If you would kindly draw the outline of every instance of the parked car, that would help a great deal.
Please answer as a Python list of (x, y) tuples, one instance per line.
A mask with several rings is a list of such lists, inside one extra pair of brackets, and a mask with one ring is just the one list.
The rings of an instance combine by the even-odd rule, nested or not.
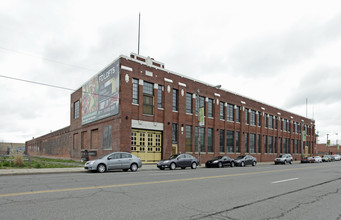
[(142, 167), (142, 163), (140, 159), (141, 158), (136, 157), (136, 156), (126, 152), (114, 152), (102, 157), (102, 158), (96, 160), (92, 160), (85, 163), (84, 168), (89, 171), (96, 171), (100, 173), (102, 173), (111, 170), (121, 169), (124, 171), (128, 171), (129, 169), (133, 172), (135, 172), (140, 168)]
[(341, 159), (340, 155), (332, 155), (332, 157), (333, 157), (335, 161), (340, 161)]
[(312, 157), (306, 157), (302, 159), (301, 158), (301, 163), (314, 163), (315, 161), (316, 160)]
[(288, 164), (286, 163), (292, 164), (293, 159), (291, 155), (292, 154), (281, 154), (279, 157), (275, 158), (274, 163), (277, 164)]
[(257, 159), (254, 157), (250, 155), (241, 155), (234, 159), (234, 161), (236, 166), (240, 166), (245, 167), (243, 166), (250, 165), (255, 166), (257, 163)]
[(322, 163), (322, 158), (319, 156), (314, 156), (314, 160), (316, 160), (314, 162), (318, 163)]
[(322, 160), (324, 162), (331, 162), (331, 157), (330, 159), (329, 155), (323, 155)]
[(225, 166), (229, 166), (234, 167), (235, 164), (234, 159), (231, 158), (227, 156), (217, 156), (213, 158), (212, 159), (207, 161), (205, 165), (209, 168), (212, 167), (216, 167), (221, 168)]
[(157, 164), (157, 166), (160, 170), (164, 170), (166, 168), (170, 168), (168, 169), (173, 170), (177, 168), (175, 167), (180, 167), (183, 169), (185, 169), (187, 167), (191, 167), (192, 169), (196, 169), (199, 163), (198, 159), (188, 154), (173, 154), (175, 155), (171, 155), (168, 159), (159, 161)]

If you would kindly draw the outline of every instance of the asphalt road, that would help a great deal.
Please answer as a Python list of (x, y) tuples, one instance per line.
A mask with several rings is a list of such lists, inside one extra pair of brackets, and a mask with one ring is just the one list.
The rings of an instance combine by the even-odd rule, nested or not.
[(101, 174), (95, 173), (81, 173), (5, 176), (0, 176), (0, 219), (149, 219), (294, 219), (341, 219), (341, 162), (318, 164), (266, 165), (253, 167), (215, 168), (208, 169), (204, 168), (180, 170), (153, 170), (139, 171), (135, 173), (118, 171)]

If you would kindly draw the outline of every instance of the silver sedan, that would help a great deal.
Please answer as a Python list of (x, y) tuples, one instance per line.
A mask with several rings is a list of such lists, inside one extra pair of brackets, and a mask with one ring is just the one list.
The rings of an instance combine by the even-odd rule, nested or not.
[(136, 157), (136, 156), (126, 152), (116, 152), (109, 154), (99, 159), (95, 160), (87, 161), (83, 168), (89, 171), (96, 171), (100, 173), (107, 172), (105, 171), (112, 170), (121, 169), (124, 171), (128, 171), (129, 169), (133, 172), (135, 172), (140, 168), (142, 167), (142, 163), (140, 159), (141, 158)]

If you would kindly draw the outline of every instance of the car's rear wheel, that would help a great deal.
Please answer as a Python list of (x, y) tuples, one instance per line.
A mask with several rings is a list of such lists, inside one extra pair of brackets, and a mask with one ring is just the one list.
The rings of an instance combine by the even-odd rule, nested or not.
[(219, 168), (222, 168), (223, 167), (222, 162), (219, 162), (218, 165)]
[(106, 170), (106, 166), (103, 164), (99, 164), (97, 168), (97, 172), (102, 173), (104, 173)]
[(196, 169), (197, 167), (197, 165), (194, 161), (191, 165), (191, 169)]
[(244, 167), (245, 167), (245, 162), (241, 162), (241, 166)]
[(124, 172), (127, 172), (129, 170), (127, 169), (123, 169)]
[(162, 170), (166, 169), (163, 167), (158, 168), (161, 170)]
[(175, 163), (171, 163), (170, 166), (170, 170), (174, 170), (176, 168), (176, 164)]
[(136, 172), (138, 169), (138, 167), (136, 163), (132, 163), (134, 164), (131, 164), (130, 170), (133, 172)]
[(233, 162), (232, 161), (230, 166), (233, 167), (235, 166), (235, 163)]
[(256, 162), (254, 160), (252, 163), (252, 166), (255, 166), (256, 164)]

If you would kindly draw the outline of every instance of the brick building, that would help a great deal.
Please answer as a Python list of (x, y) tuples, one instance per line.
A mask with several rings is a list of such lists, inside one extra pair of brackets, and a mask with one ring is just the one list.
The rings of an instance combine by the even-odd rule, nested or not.
[[(314, 154), (316, 148), (315, 121), (225, 90), (184, 76), (165, 69), (164, 64), (153, 59), (132, 53), (129, 57), (121, 56), (71, 95), (70, 126), (61, 130), (26, 142), (27, 149), (32, 155), (59, 156), (80, 159), (82, 151), (87, 150), (92, 158), (96, 158), (114, 151), (128, 151), (138, 156), (145, 162), (155, 162), (174, 153), (185, 152), (201, 157), (201, 161), (204, 162), (216, 155), (228, 155), (234, 158), (240, 154), (250, 154), (256, 157), (258, 161), (271, 161), (281, 153), (291, 153), (295, 159), (300, 159), (303, 149), (307, 149), (309, 154)], [(203, 125), (199, 126), (197, 113), (199, 105)], [(301, 137), (305, 137), (304, 143)]]

